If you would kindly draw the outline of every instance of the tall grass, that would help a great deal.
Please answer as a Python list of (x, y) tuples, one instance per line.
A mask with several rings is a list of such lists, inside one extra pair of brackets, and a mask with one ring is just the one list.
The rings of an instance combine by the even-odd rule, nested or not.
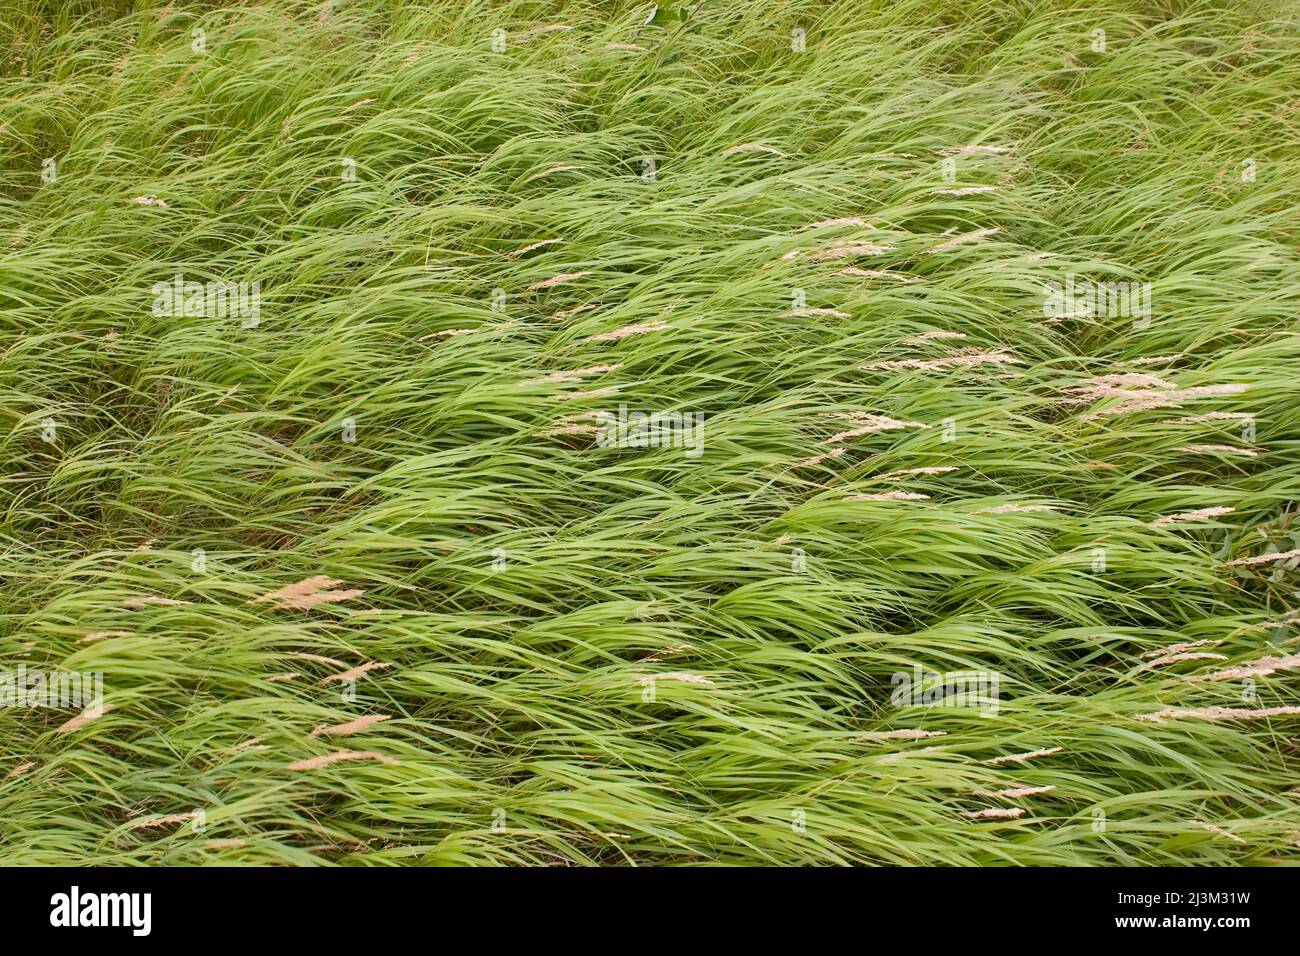
[[(1297, 547), (1300, 33), (1286, 8), (1212, 1), (725, 0), (649, 3), (269, 0), (228, 4), (9, 1), (0, 16), (0, 668), (104, 673), (102, 709), (0, 708), (0, 859), (3, 863), (1220, 865), (1295, 862), (1300, 841), (1300, 699), (1296, 559), (1268, 557)], [(998, 674), (997, 710), (890, 703), (896, 675), (914, 669)], [(704, 414), (701, 456), (680, 447), (606, 447), (598, 430), (618, 408)], [(154, 314), (155, 283), (258, 282), (260, 317)], [(1043, 288), (1068, 279), (1150, 284), (1151, 317), (1050, 312)], [(325, 598), (260, 597), (316, 575)], [(389, 719), (326, 733), (367, 714)]]

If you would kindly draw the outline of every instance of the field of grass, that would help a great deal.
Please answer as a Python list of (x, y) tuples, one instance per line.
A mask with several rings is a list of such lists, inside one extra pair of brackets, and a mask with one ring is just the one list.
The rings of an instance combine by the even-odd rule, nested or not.
[[(1293, 4), (1148, 0), (728, 0), (627, 2), (5, 0), (0, 28), (0, 673), (102, 675), (102, 698), (0, 708), (0, 863), (371, 865), (1256, 865), (1300, 862), (1300, 336), (1300, 33)], [(978, 674), (979, 695), (933, 693), (931, 674)]]

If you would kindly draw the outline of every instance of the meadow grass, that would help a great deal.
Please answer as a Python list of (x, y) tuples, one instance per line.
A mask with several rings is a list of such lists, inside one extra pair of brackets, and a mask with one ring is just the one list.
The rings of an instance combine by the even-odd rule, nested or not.
[[(271, 0), (229, 3), (6, 1), (0, 22), (0, 668), (103, 674), (104, 698), (83, 708), (0, 707), (0, 862), (12, 864), (565, 865), (607, 864), (1258, 865), (1300, 860), (1300, 602), (1297, 598), (1300, 254), (1300, 37), (1292, 5), (1162, 0), (718, 0), (648, 3)], [(995, 675), (997, 706), (927, 704), (896, 693), (913, 670)], [(159, 306), (179, 274), (185, 282), (245, 284), (258, 309)], [(701, 430), (638, 446), (610, 426), (635, 412), (703, 415)], [(1146, 288), (1149, 317), (1088, 297), (1045, 308), (1045, 288)]]

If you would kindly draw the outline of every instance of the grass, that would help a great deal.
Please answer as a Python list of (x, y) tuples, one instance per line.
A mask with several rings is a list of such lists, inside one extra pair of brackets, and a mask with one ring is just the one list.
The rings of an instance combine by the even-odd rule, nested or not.
[[(1300, 469), (1297, 206), (1300, 202), (1300, 30), (1283, 5), (1119, 0), (664, 3), (648, 24), (649, 3), (269, 0), (234, 4), (10, 1), (0, 15), (0, 662), (5, 670), (103, 672), (103, 709), (0, 708), (0, 862), (12, 864), (541, 865), (601, 864), (1262, 865), (1300, 860), (1300, 660), (1296, 558)], [(258, 282), (260, 316), (154, 314), (155, 288), (179, 274), (192, 282)], [(995, 673), (996, 708), (913, 705), (892, 695), (912, 669)], [(702, 451), (603, 442), (620, 403), (630, 411), (703, 413)], [(1044, 307), (1044, 286), (1078, 281), (1150, 283), (1151, 318)]]

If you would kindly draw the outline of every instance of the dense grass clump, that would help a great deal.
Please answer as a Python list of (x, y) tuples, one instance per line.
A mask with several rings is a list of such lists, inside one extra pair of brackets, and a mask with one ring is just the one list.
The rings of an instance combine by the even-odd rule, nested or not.
[[(1300, 30), (1285, 5), (1173, 0), (679, 0), (673, 3), (422, 0), (248, 0), (234, 3), (5, 1), (0, 28), (0, 672), (103, 673), (102, 701), (0, 708), (0, 863), (519, 864), (1270, 864), (1296, 861), (1300, 842), (1300, 521), (1300, 249)], [(909, 693), (909, 679), (970, 671), (998, 685), (975, 704)], [(613, 426), (660, 414), (649, 434)]]

